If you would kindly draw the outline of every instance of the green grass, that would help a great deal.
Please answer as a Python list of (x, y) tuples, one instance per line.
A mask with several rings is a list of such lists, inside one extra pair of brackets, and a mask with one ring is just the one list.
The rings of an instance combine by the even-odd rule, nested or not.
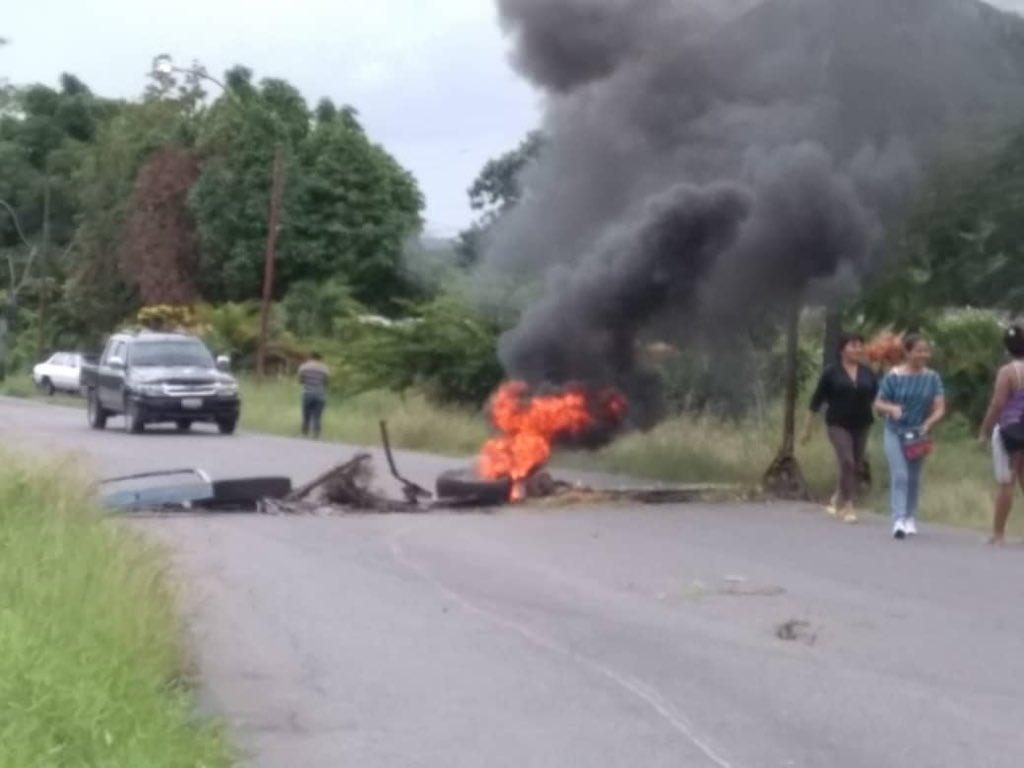
[[(482, 415), (459, 409), (443, 409), (430, 404), (420, 395), (411, 395), (404, 398), (388, 392), (371, 392), (352, 397), (331, 396), (323, 423), (323, 437), (327, 440), (376, 445), (380, 443), (379, 420), (388, 421), (390, 436), (396, 447), (453, 455), (468, 455), (476, 452), (487, 435), (487, 424)], [(289, 381), (268, 380), (260, 384), (243, 378), (242, 385), (243, 410), (242, 427), (247, 430), (298, 437), (301, 433), (300, 403), (301, 397), (299, 385)]]
[(81, 398), (65, 393), (56, 393), (51, 397), (47, 396), (36, 387), (30, 374), (24, 373), (18, 373), (6, 377), (4, 381), (0, 383), (0, 395), (29, 399), (40, 399), (54, 404), (69, 405), (83, 405)]
[(186, 684), (188, 670), (175, 597), (166, 577), (167, 563), (162, 552), (146, 544), (124, 526), (109, 524), (87, 499), (87, 487), (68, 466), (30, 465), (7, 454), (0, 457), (0, 664), (0, 768), (61, 768), (73, 766), (112, 768), (219, 768), (233, 764), (220, 731), (198, 720), (191, 692)]

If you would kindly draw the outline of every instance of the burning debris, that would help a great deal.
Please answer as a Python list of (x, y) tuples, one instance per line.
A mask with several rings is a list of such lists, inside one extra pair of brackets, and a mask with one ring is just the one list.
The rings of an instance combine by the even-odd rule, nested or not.
[[(392, 476), (401, 486), (403, 499), (394, 499), (373, 487), (376, 474), (371, 454), (360, 453), (295, 489), (289, 478), (269, 477), (213, 481), (203, 470), (193, 469), (158, 471), (101, 481), (101, 500), (112, 510), (131, 513), (224, 512), (282, 515), (415, 514), (449, 511), (486, 511), (515, 502), (534, 501), (563, 505), (631, 502), (648, 505), (695, 502), (724, 494), (735, 495), (735, 488), (708, 486), (598, 489), (558, 480), (531, 459), (528, 463), (532, 470), (514, 483), (510, 473), (491, 479), (481, 478), (478, 466), (446, 471), (437, 478), (437, 497), (399, 473), (385, 422), (380, 425), (385, 456)], [(504, 407), (511, 412), (509, 438), (513, 442), (527, 434), (548, 439), (546, 453), (550, 454), (550, 440), (583, 438), (589, 430), (612, 427), (625, 414), (625, 403), (613, 392), (590, 398), (580, 391), (538, 398), (505, 402)], [(526, 394), (512, 385), (505, 391), (508, 399)]]
[(621, 426), (628, 410), (626, 400), (616, 391), (608, 390), (595, 394), (581, 387), (569, 387), (561, 392), (549, 394), (533, 393), (524, 382), (512, 382), (501, 388), (491, 402), (491, 420), (499, 435), (485, 443), (478, 460), (477, 469), (480, 478), (487, 480), (509, 480), (511, 500), (523, 499), (525, 481), (546, 464), (556, 443), (591, 444), (603, 442)]

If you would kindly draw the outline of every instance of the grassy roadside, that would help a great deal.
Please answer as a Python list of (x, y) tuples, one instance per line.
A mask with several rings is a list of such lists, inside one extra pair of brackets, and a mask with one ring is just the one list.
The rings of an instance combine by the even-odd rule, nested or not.
[[(488, 435), (485, 418), (466, 410), (438, 408), (416, 394), (404, 398), (386, 392), (372, 392), (349, 398), (331, 397), (324, 419), (324, 438), (329, 440), (372, 445), (380, 444), (379, 420), (387, 420), (390, 437), (397, 447), (457, 456), (474, 454)], [(300, 389), (296, 383), (273, 380), (258, 384), (250, 380), (242, 380), (243, 409), (242, 426), (246, 430), (289, 436), (300, 436)]]
[(0, 395), (29, 399), (39, 399), (53, 404), (66, 405), (80, 405), (83, 401), (74, 395), (63, 393), (56, 393), (51, 397), (45, 395), (37, 388), (29, 374), (14, 374), (7, 377), (0, 385)]
[(0, 768), (91, 766), (110, 768), (222, 768), (233, 764), (219, 731), (196, 720), (193, 697), (185, 685), (186, 660), (175, 599), (165, 577), (166, 565), (163, 555), (123, 527), (110, 525), (86, 502), (85, 486), (71, 468), (52, 465), (32, 466), (8, 454), (0, 456), (0, 593), (4, 594), (0, 619)]
[[(781, 414), (775, 411), (762, 420), (751, 420), (741, 425), (685, 416), (664, 423), (651, 433), (627, 436), (599, 453), (560, 455), (560, 465), (675, 482), (720, 482), (756, 486), (778, 447)], [(391, 393), (375, 392), (349, 398), (332, 397), (325, 418), (325, 440), (377, 445), (379, 441), (378, 420), (387, 419), (393, 440), (398, 447), (458, 456), (473, 456), (488, 434), (484, 416), (464, 410), (436, 408), (420, 396), (400, 397)], [(981, 530), (988, 528), (991, 512), (992, 476), (988, 453), (976, 445), (965, 425), (954, 419), (940, 430), (938, 452), (928, 463), (922, 505), (925, 519)], [(253, 380), (243, 380), (243, 429), (289, 436), (299, 436), (299, 391), (296, 383), (272, 380), (258, 386)], [(829, 495), (834, 478), (832, 450), (820, 428), (812, 443), (797, 452), (812, 489), (822, 497)], [(877, 510), (887, 510), (887, 476), (880, 431), (876, 428), (870, 448), (876, 488), (865, 506)], [(18, 395), (33, 396), (31, 381), (11, 380)], [(1015, 521), (1011, 525), (1017, 535), (1024, 534), (1024, 526)]]

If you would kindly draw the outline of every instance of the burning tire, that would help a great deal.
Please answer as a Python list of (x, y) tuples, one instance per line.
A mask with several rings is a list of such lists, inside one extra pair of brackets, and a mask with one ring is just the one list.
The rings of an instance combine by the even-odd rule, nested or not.
[(441, 499), (448, 499), (471, 502), (483, 506), (496, 506), (508, 503), (512, 493), (512, 485), (510, 479), (488, 480), (480, 478), (473, 467), (446, 471), (439, 476), (436, 483), (437, 496)]

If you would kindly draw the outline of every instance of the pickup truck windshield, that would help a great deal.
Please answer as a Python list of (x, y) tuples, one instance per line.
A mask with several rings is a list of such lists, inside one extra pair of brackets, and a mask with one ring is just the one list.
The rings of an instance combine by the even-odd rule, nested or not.
[(196, 341), (181, 340), (183, 341), (159, 341), (136, 343), (131, 348), (131, 365), (135, 367), (190, 367), (215, 368), (214, 360), (204, 345)]

